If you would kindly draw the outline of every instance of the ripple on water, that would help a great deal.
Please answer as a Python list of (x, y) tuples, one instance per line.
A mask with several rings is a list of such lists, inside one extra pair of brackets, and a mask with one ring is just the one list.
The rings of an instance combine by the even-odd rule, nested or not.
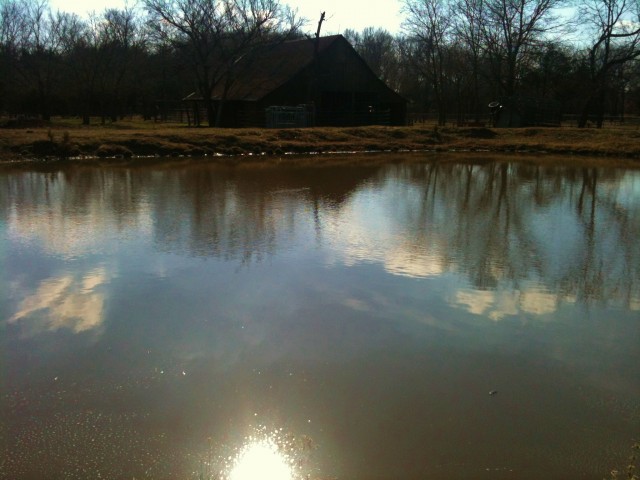
[(172, 464), (173, 459), (170, 449), (163, 448), (165, 441), (163, 435), (151, 436), (142, 432), (140, 428), (142, 422), (138, 414), (126, 414), (102, 413), (93, 411), (55, 413), (50, 416), (34, 415), (18, 420), (20, 428), (10, 428), (16, 433), (10, 437), (5, 461), (2, 471), (6, 478), (34, 477), (45, 478), (55, 472), (63, 478), (73, 479), (92, 478), (129, 478), (133, 475), (148, 475), (160, 477), (167, 477), (175, 474)]

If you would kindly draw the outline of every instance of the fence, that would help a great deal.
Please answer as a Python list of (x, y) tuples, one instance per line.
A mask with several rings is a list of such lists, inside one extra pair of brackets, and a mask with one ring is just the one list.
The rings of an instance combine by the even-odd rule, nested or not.
[(308, 105), (299, 105), (294, 107), (288, 106), (271, 106), (266, 109), (266, 124), (267, 128), (300, 128), (314, 126), (314, 114), (313, 107)]
[[(493, 127), (493, 122), (489, 114), (484, 115), (466, 114), (452, 114), (447, 117), (446, 125), (453, 126), (460, 126)], [(618, 126), (635, 127), (640, 128), (640, 116), (630, 115), (626, 115), (623, 117), (619, 115), (605, 115), (604, 120), (603, 127), (614, 127)], [(410, 112), (408, 116), (409, 125), (420, 124), (438, 124), (438, 114), (431, 112), (424, 113), (418, 112)], [(577, 127), (580, 115), (576, 114), (564, 114), (561, 116), (560, 127)], [(590, 116), (586, 127), (594, 127), (596, 123), (595, 116)]]

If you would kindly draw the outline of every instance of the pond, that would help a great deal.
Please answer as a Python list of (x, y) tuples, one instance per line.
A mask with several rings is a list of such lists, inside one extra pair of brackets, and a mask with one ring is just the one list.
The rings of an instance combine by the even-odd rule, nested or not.
[(612, 468), (622, 468), (640, 434), (640, 171), (485, 161), (407, 162), (397, 161), (378, 165), (309, 166), (283, 165), (224, 166), (201, 163), (141, 166), (64, 166), (48, 169), (0, 169), (0, 355), (2, 456), (0, 479), (167, 479), (250, 478), (257, 467), (260, 478), (361, 479), (603, 479)]

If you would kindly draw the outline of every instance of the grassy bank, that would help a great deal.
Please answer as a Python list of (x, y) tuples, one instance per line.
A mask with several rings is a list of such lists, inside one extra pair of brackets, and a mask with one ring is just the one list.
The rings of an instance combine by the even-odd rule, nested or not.
[(122, 121), (106, 125), (81, 126), (77, 121), (58, 120), (48, 124), (7, 123), (0, 130), (0, 161), (9, 162), (39, 160), (55, 160), (68, 158), (84, 161), (91, 159), (115, 159), (173, 157), (177, 156), (244, 159), (249, 155), (281, 156), (288, 153), (299, 154), (339, 152), (382, 152), (415, 151), (454, 152), (461, 151), (484, 152), (529, 153), (601, 158), (608, 161), (640, 166), (640, 130), (636, 127), (612, 127), (605, 129), (549, 128), (501, 129), (464, 127), (440, 127), (424, 124), (407, 127), (342, 127), (274, 130), (252, 128), (240, 129), (189, 128), (182, 125), (135, 121)]

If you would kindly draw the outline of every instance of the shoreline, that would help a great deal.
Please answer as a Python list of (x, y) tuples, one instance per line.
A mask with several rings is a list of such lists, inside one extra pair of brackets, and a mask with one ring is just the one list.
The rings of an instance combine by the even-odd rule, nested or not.
[(504, 129), (480, 127), (442, 127), (424, 124), (404, 127), (325, 127), (282, 129), (244, 129), (190, 128), (180, 125), (135, 121), (123, 121), (106, 125), (82, 126), (60, 121), (46, 126), (18, 128), (0, 128), (0, 165), (45, 165), (62, 163), (111, 164), (135, 163), (139, 165), (195, 159), (202, 161), (230, 164), (298, 161), (303, 156), (307, 163), (332, 163), (345, 156), (355, 162), (354, 155), (369, 157), (371, 161), (381, 161), (373, 157), (405, 155), (412, 157), (430, 155), (445, 157), (468, 155), (478, 158), (487, 157), (517, 156), (524, 161), (543, 162), (551, 158), (570, 163), (597, 163), (603, 166), (621, 166), (640, 169), (640, 129), (636, 126), (595, 129), (580, 129), (568, 127)]

